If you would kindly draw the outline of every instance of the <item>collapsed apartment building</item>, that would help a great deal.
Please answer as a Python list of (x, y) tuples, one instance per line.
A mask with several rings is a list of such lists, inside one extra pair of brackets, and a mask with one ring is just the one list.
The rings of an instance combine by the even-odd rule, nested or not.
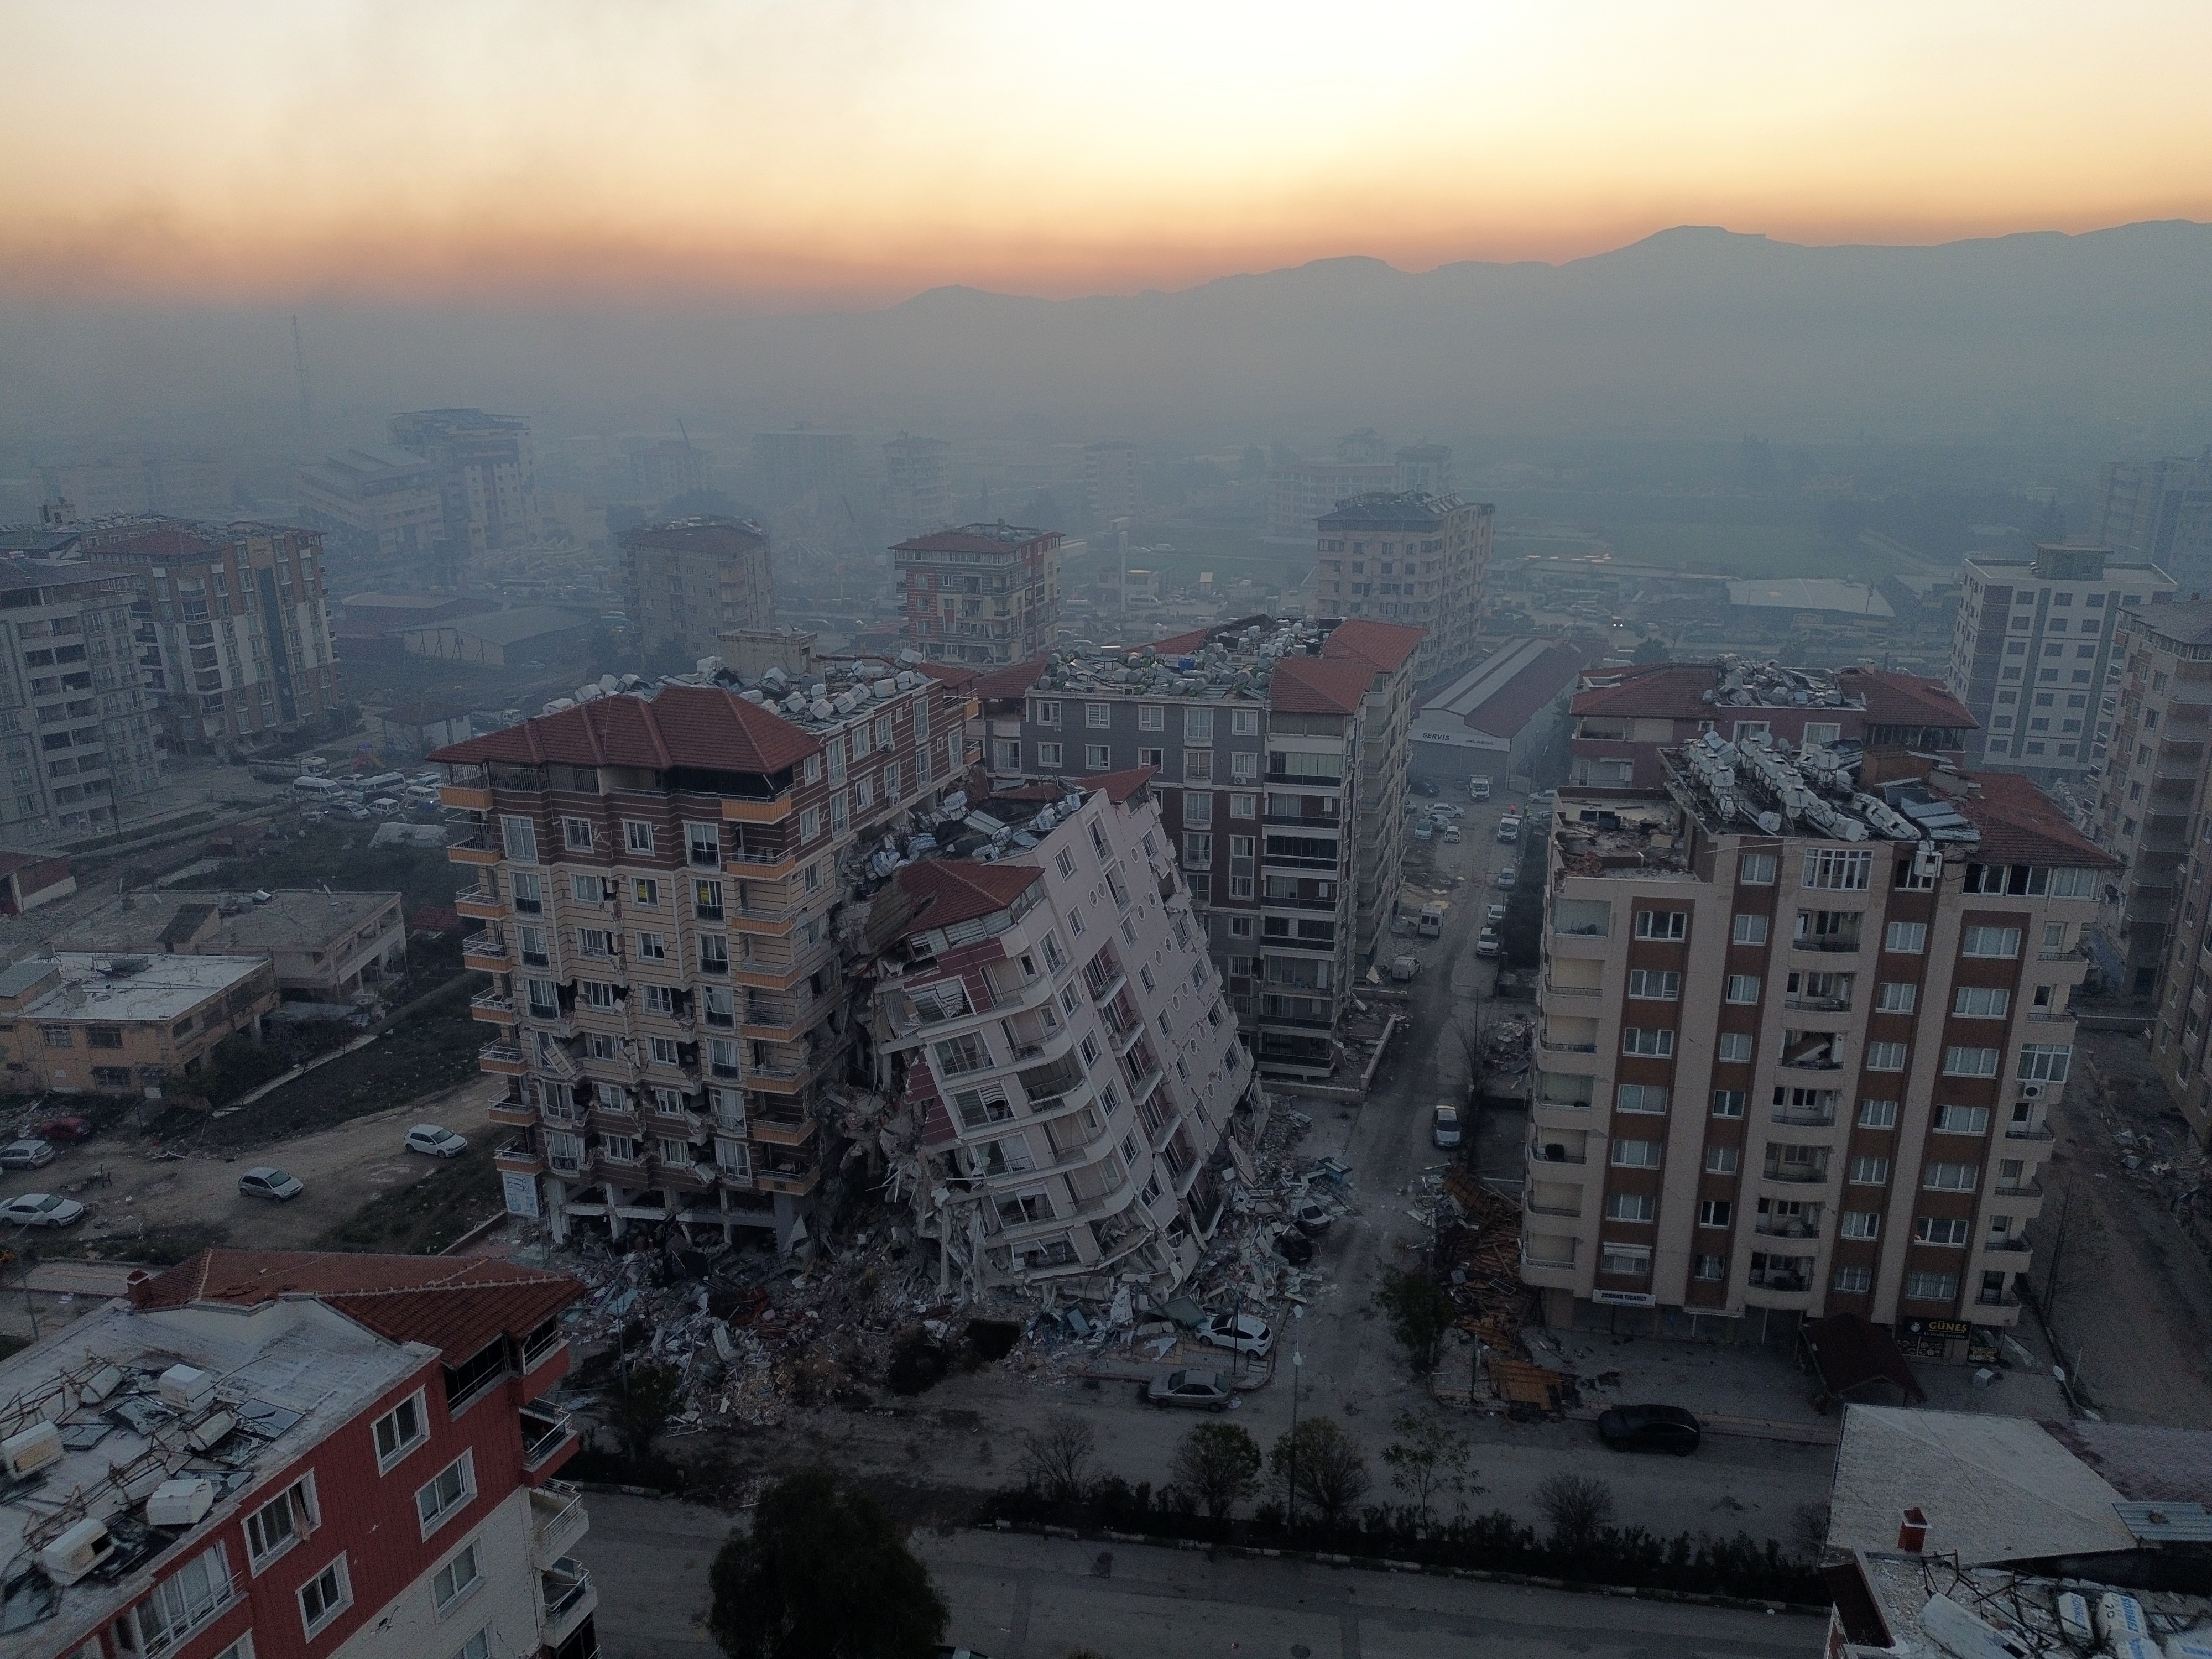
[[(565, 1241), (580, 1223), (617, 1240), (640, 1226), (724, 1243), (757, 1228), (787, 1250), (808, 1236), (809, 1214), (870, 1188), (916, 1206), (915, 1231), (944, 1245), (947, 1275), (969, 1288), (1108, 1271), (1154, 1285), (1178, 1283), (1211, 1231), (1223, 1200), (1206, 1174), (1251, 1077), (1143, 773), (970, 801), (969, 670), (862, 660), (818, 665), (823, 678), (802, 685), (778, 667), (748, 680), (708, 658), (697, 674), (594, 697), (441, 750), (445, 805), (465, 822), (447, 855), (477, 872), (456, 908), (484, 926), (464, 943), (465, 962), (494, 977), (472, 1011), (497, 1030), (480, 1064), (508, 1083), (491, 1116), (518, 1133), (497, 1154), (508, 1210)], [(980, 959), (1018, 934), (1024, 946), (987, 976)], [(982, 1135), (1018, 1109), (1037, 1122)]]
[(1220, 1217), (1226, 1193), (1211, 1166), (1236, 1118), (1249, 1131), (1255, 1121), (1252, 1061), (1237, 1033), (1143, 768), (1067, 786), (1035, 785), (994, 796), (941, 831), (939, 848), (896, 871), (889, 887), (905, 918), (875, 966), (872, 1028), (880, 1087), (895, 1103), (893, 1189), (911, 1192), (917, 1236), (938, 1242), (940, 1293), (1054, 1282), (1077, 1297), (1110, 1300), (1116, 1283), (1164, 1292), (1194, 1267)]

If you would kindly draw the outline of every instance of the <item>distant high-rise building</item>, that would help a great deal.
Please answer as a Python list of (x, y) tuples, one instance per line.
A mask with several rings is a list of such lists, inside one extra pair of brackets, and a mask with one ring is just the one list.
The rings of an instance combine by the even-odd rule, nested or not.
[(169, 744), (173, 751), (228, 755), (264, 750), (297, 735), (325, 733), (338, 706), (338, 677), (326, 610), (322, 535), (307, 528), (252, 522), (219, 526), (173, 519), (148, 518), (83, 526), (82, 547), (94, 568), (131, 574), (143, 583), (144, 617), (137, 656), (147, 689), (158, 693)]
[(1267, 507), (1264, 534), (1270, 539), (1305, 543), (1314, 538), (1317, 520), (1340, 501), (1364, 493), (1392, 490), (1398, 487), (1399, 470), (1395, 465), (1378, 459), (1374, 461), (1307, 461), (1270, 469), (1267, 474)]
[(703, 489), (706, 454), (685, 441), (664, 440), (629, 456), (634, 488), (646, 499), (655, 503), (666, 503)]
[(1058, 619), (1060, 533), (1000, 522), (972, 524), (908, 538), (890, 549), (906, 600), (906, 631), (909, 645), (931, 661), (983, 666), (1020, 662), (1048, 650)]
[(430, 562), (445, 536), (444, 496), (437, 463), (398, 449), (355, 449), (302, 470), (296, 480), (303, 516), (310, 526), (323, 532), (330, 550), (363, 566)]
[(1116, 518), (1133, 516), (1139, 510), (1140, 499), (1138, 446), (1127, 441), (1109, 441), (1086, 445), (1084, 453), (1085, 478), (1088, 510), (1093, 522), (1104, 523)]
[(948, 465), (950, 445), (942, 440), (902, 434), (883, 445), (886, 474), (885, 515), (890, 533), (898, 540), (945, 526), (953, 516)]
[(1966, 739), (1968, 764), (2033, 773), (2048, 781), (2086, 774), (2111, 725), (2100, 707), (2118, 661), (2113, 647), (2113, 629), (2121, 609), (2166, 603), (2175, 587), (2167, 573), (2149, 562), (2094, 546), (2041, 544), (2029, 556), (1975, 553), (1965, 560), (1948, 678), (1948, 689), (1980, 725)]
[(796, 510), (842, 515), (854, 488), (856, 441), (853, 433), (796, 429), (757, 434), (755, 438), (756, 460), (763, 475), (766, 508), (777, 513)]
[(540, 534), (531, 422), (525, 417), (494, 415), (475, 409), (442, 409), (394, 415), (390, 422), (391, 441), (399, 448), (433, 462), (437, 468), (447, 562), (455, 568), (483, 552), (534, 546)]
[(1396, 452), (1397, 487), (1400, 490), (1437, 495), (1453, 494), (1452, 451), (1445, 446), (1427, 445), (1403, 447)]
[(1351, 463), (1372, 465), (1384, 463), (1388, 455), (1388, 447), (1382, 435), (1371, 428), (1362, 428), (1339, 439), (1335, 446), (1337, 457), (1340, 460)]
[(2197, 457), (2110, 464), (2105, 470), (2094, 542), (2157, 565), (2172, 576), (2182, 596), (2212, 599), (2212, 447)]
[(1492, 507), (1451, 497), (1395, 492), (1361, 495), (1340, 502), (1317, 521), (1315, 604), (1322, 615), (1397, 623), (1425, 630), (1413, 675), (1419, 682), (1456, 672), (1472, 662), (1492, 539)]
[(774, 623), (771, 547), (766, 532), (752, 521), (717, 516), (640, 526), (620, 533), (628, 612), (641, 659), (649, 664), (672, 653), (690, 662), (719, 652), (718, 637), (726, 630), (768, 630)]

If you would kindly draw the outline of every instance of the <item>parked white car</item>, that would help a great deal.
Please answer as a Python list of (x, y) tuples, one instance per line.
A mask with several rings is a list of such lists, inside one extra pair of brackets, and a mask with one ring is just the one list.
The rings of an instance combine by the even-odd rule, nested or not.
[(1200, 1341), (1262, 1358), (1272, 1349), (1273, 1336), (1271, 1328), (1257, 1314), (1218, 1314), (1198, 1326), (1195, 1334)]
[(469, 1144), (466, 1138), (440, 1126), (420, 1124), (410, 1128), (404, 1139), (404, 1150), (442, 1158), (458, 1157), (467, 1150)]
[(76, 1200), (43, 1193), (27, 1193), (15, 1197), (0, 1205), (0, 1224), (43, 1228), (63, 1228), (82, 1220), (86, 1207)]

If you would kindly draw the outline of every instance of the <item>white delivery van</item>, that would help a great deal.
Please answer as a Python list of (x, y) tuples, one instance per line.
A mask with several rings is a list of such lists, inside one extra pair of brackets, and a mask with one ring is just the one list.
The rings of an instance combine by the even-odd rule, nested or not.
[(1440, 902), (1431, 902), (1424, 905), (1419, 914), (1417, 928), (1419, 936), (1426, 938), (1438, 937), (1442, 933), (1445, 913), (1445, 905)]
[(319, 804), (325, 803), (344, 793), (339, 785), (328, 778), (303, 775), (295, 779), (291, 787), (298, 799)]
[(408, 781), (404, 774), (394, 770), (357, 780), (358, 786), (364, 796), (371, 797), (389, 793), (394, 793), (404, 788)]

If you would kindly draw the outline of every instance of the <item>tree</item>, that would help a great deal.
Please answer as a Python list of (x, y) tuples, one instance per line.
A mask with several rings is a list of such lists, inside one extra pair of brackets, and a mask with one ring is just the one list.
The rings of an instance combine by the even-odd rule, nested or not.
[(647, 1360), (629, 1364), (611, 1401), (611, 1426), (623, 1442), (632, 1462), (642, 1462), (651, 1455), (653, 1439), (683, 1401), (683, 1373), (675, 1364)]
[(1237, 1425), (1207, 1423), (1196, 1425), (1182, 1437), (1170, 1466), (1174, 1480), (1199, 1503), (1209, 1517), (1218, 1520), (1230, 1516), (1238, 1503), (1249, 1496), (1263, 1465), (1259, 1445), (1247, 1431)]
[(1095, 1450), (1095, 1435), (1089, 1421), (1072, 1413), (1058, 1413), (1048, 1418), (1041, 1429), (1022, 1433), (1020, 1465), (1028, 1483), (1048, 1501), (1058, 1504), (1079, 1503), (1088, 1494), (1091, 1483), (1091, 1468)]
[(947, 1608), (892, 1522), (872, 1497), (858, 1490), (840, 1491), (829, 1473), (809, 1469), (779, 1481), (761, 1495), (749, 1534), (732, 1533), (710, 1569), (710, 1634), (727, 1659), (929, 1659), (950, 1619)]
[(1332, 1530), (1367, 1492), (1370, 1481), (1364, 1458), (1354, 1438), (1331, 1419), (1310, 1417), (1279, 1437), (1269, 1452), (1269, 1468), (1273, 1478), (1287, 1482), (1296, 1477), (1292, 1504), (1300, 1494), (1314, 1504), (1326, 1526)]
[(1457, 1307), (1448, 1293), (1424, 1275), (1391, 1268), (1375, 1299), (1388, 1318), (1394, 1335), (1407, 1350), (1415, 1372), (1426, 1373), (1435, 1369), (1443, 1337), (1457, 1318)]
[(1538, 1506), (1550, 1526), (1552, 1547), (1567, 1553), (1582, 1554), (1592, 1547), (1612, 1522), (1615, 1503), (1608, 1484), (1600, 1480), (1556, 1473), (1546, 1478), (1537, 1488)]
[(1424, 1522), (1433, 1519), (1433, 1499), (1447, 1492), (1462, 1496), (1470, 1487), (1474, 1473), (1470, 1466), (1471, 1447), (1464, 1438), (1446, 1425), (1404, 1411), (1392, 1425), (1399, 1438), (1385, 1448), (1382, 1459), (1389, 1468), (1392, 1486), (1409, 1498)]
[(1644, 664), (1665, 662), (1671, 659), (1671, 652), (1662, 639), (1656, 635), (1646, 636), (1639, 641), (1632, 654), (1632, 661), (1637, 664)]

